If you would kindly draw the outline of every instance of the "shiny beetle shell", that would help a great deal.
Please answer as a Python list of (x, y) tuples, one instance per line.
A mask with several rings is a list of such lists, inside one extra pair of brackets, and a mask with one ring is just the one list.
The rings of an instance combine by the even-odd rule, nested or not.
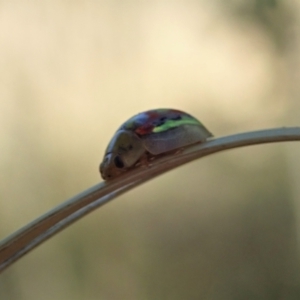
[(172, 151), (199, 142), (203, 142), (213, 135), (193, 116), (181, 111), (172, 109), (156, 109), (140, 113), (134, 116), (124, 123), (117, 131), (110, 142), (105, 152), (104, 158), (100, 166), (100, 172), (103, 179), (111, 179), (121, 174), (125, 171), (133, 167), (142, 160)]

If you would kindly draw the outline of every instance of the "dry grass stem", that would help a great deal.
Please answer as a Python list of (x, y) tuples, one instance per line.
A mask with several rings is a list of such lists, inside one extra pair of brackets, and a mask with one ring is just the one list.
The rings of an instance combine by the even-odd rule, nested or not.
[(242, 133), (219, 138), (212, 139), (205, 143), (191, 146), (185, 149), (179, 154), (161, 157), (153, 161), (150, 166), (137, 168), (109, 182), (102, 182), (92, 187), (63, 203), (17, 231), (0, 242), (0, 272), (5, 269), (24, 255), (60, 231), (87, 214), (125, 192), (155, 177), (179, 166), (205, 156), (221, 151), (244, 146), (275, 142), (292, 141), (300, 140), (300, 127), (293, 128), (282, 128)]

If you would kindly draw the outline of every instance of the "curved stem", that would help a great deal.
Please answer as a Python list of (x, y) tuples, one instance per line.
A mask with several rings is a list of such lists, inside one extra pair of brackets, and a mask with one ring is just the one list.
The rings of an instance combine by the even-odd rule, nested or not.
[(141, 167), (127, 172), (127, 173), (115, 179), (108, 182), (102, 182), (92, 187), (63, 203), (17, 231), (0, 242), (0, 272), (37, 246), (74, 222), (78, 220), (90, 212), (127, 191), (155, 177), (179, 166), (199, 158), (224, 150), (251, 145), (266, 143), (300, 140), (300, 127), (295, 127), (291, 128), (282, 128), (243, 133), (219, 138), (212, 139), (202, 144), (196, 144), (184, 149), (180, 154), (172, 154), (156, 159), (146, 168)]

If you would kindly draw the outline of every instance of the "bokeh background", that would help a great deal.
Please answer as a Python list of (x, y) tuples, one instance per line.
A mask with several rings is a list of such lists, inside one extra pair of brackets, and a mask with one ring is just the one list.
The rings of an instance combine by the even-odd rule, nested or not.
[[(296, 0), (161, 1), (49, 0), (43, 1), (1, 0), (0, 6), (0, 237), (3, 238), (70, 197), (99, 182), (98, 166), (108, 142), (120, 124), (136, 113), (157, 107), (172, 107), (184, 110), (199, 118), (216, 136), (273, 127), (300, 125), (300, 74), (300, 2)], [(85, 300), (236, 299), (300, 299), (299, 237), (300, 233), (300, 149), (298, 143), (284, 143), (243, 148), (213, 155), (172, 171), (127, 193), (84, 218), (37, 248), (4, 272), (0, 278), (0, 299), (11, 300)]]

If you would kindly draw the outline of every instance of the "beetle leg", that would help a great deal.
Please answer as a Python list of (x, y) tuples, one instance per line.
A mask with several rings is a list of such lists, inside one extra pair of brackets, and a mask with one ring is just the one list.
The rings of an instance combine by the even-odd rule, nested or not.
[(140, 158), (135, 165), (137, 167), (141, 167), (145, 168), (150, 166), (151, 165), (151, 161), (152, 161), (156, 158), (148, 152), (145, 152)]

